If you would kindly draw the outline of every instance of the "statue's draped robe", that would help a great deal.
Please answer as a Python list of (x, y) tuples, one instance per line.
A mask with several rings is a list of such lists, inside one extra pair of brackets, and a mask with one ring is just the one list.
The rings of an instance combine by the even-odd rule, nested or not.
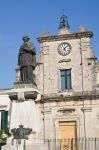
[(33, 44), (29, 42), (25, 43), (20, 47), (18, 62), (18, 64), (20, 68), (20, 73), (21, 81), (25, 82), (29, 81), (33, 81), (33, 70), (35, 69), (36, 63), (36, 55), (35, 57), (36, 53), (35, 48)]

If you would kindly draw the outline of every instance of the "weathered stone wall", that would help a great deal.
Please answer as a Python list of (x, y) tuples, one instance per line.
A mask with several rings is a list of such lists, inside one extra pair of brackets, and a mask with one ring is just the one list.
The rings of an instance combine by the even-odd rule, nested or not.
[[(96, 63), (94, 54), (93, 53), (90, 44), (90, 37), (80, 37), (82, 38), (69, 39), (50, 41), (45, 41), (41, 43), (41, 53), (40, 57), (42, 64), (39, 64), (39, 67), (37, 67), (37, 72), (41, 72), (37, 74), (38, 86), (39, 89), (42, 89), (43, 93), (46, 94), (52, 94), (62, 92), (61, 90), (60, 75), (60, 70), (63, 69), (71, 69), (72, 87), (72, 88), (69, 92), (65, 91), (65, 92), (70, 93), (72, 92), (72, 94), (76, 92), (89, 91), (87, 92), (94, 91), (96, 87), (95, 67)], [(71, 45), (71, 50), (70, 54), (66, 55), (67, 56), (62, 56), (58, 53), (57, 49), (59, 45), (60, 44), (65, 42), (68, 43)]]
[[(50, 101), (52, 101), (53, 102), (46, 101), (46, 102), (43, 106), (39, 105), (41, 112), (42, 131), (41, 138), (50, 139), (59, 139), (60, 137), (59, 123), (62, 121), (66, 122), (71, 121), (76, 121), (77, 129), (77, 138), (81, 138), (86, 136), (88, 138), (95, 137), (99, 137), (99, 126), (98, 128), (99, 120), (99, 101), (97, 98), (96, 100), (94, 99), (92, 100), (86, 99), (83, 104), (83, 100), (79, 99), (75, 101), (71, 100), (66, 100), (64, 101), (61, 97), (61, 102), (60, 100), (56, 100), (57, 102), (54, 101), (54, 99)], [(85, 128), (84, 126), (85, 124)]]
[[(39, 88), (45, 96), (43, 105), (39, 104), (39, 107), (41, 111), (42, 131), (41, 137), (47, 139), (59, 139), (60, 137), (59, 122), (62, 121), (66, 122), (71, 121), (76, 121), (77, 129), (77, 138), (82, 137), (99, 137), (99, 126), (98, 128), (99, 120), (99, 99), (98, 95), (99, 95), (98, 91), (99, 77), (99, 65), (96, 61), (96, 57), (92, 49), (91, 48), (91, 43), (90, 45), (91, 37), (89, 36), (85, 36), (85, 34), (79, 38), (61, 38), (62, 33), (58, 35), (60, 37), (56, 37), (52, 36), (42, 38), (40, 43), (41, 45), (41, 51), (38, 61), (39, 59), (38, 67), (36, 68), (36, 72), (40, 72), (37, 75), (38, 90)], [(72, 89), (68, 91), (61, 91), (60, 74), (60, 70), (62, 69), (71, 69), (72, 87)], [(65, 42), (71, 44), (71, 51), (68, 55), (64, 56), (62, 56), (58, 53), (57, 49), (60, 44)], [(85, 94), (87, 98), (83, 97)], [(67, 35), (70, 36), (71, 32)], [(75, 97), (76, 95), (76, 101), (74, 97)], [(53, 38), (53, 40), (50, 39)]]

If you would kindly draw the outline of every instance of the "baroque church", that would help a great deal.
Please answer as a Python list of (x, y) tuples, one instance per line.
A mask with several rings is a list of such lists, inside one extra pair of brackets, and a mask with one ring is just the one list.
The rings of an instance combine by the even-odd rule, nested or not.
[[(29, 150), (33, 149), (38, 150), (93, 150), (99, 149), (99, 64), (97, 60), (96, 56), (92, 48), (91, 41), (93, 36), (93, 32), (88, 29), (84, 27), (80, 27), (79, 32), (71, 32), (67, 17), (64, 14), (60, 19), (59, 32), (55, 35), (51, 35), (47, 32), (41, 36), (37, 38), (40, 45), (40, 54), (36, 58), (36, 64), (35, 68), (23, 67), (19, 64), (16, 68), (16, 80), (12, 87), (7, 89), (0, 89), (0, 127), (2, 132), (0, 136), (1, 150)], [(7, 134), (5, 129), (9, 129), (10, 136), (6, 136)], [(30, 51), (34, 46), (30, 42)], [(24, 82), (28, 76), (29, 82)], [(25, 131), (29, 130), (27, 135)], [(20, 59), (21, 64), (23, 59)], [(32, 76), (30, 75), (32, 70)], [(31, 78), (31, 76), (33, 78), (33, 82)], [(28, 62), (31, 60), (29, 58)], [(29, 132), (31, 128), (31, 133)], [(4, 134), (5, 136), (3, 140)]]

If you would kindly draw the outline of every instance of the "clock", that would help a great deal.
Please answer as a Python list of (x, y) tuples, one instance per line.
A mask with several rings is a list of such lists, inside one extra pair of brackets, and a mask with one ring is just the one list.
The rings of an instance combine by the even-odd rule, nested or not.
[(69, 54), (71, 50), (71, 48), (70, 44), (66, 43), (63, 43), (59, 45), (58, 48), (58, 52), (59, 54), (64, 56)]

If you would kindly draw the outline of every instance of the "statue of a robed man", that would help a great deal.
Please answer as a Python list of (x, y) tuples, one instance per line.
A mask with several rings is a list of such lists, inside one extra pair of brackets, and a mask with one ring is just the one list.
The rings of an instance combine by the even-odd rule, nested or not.
[(24, 43), (22, 45), (19, 50), (18, 60), (18, 64), (20, 69), (20, 78), (21, 82), (27, 83), (29, 82), (33, 82), (33, 70), (35, 70), (36, 62), (36, 50), (33, 44), (34, 43), (29, 42), (29, 38), (30, 39), (28, 36), (24, 36), (23, 39)]

